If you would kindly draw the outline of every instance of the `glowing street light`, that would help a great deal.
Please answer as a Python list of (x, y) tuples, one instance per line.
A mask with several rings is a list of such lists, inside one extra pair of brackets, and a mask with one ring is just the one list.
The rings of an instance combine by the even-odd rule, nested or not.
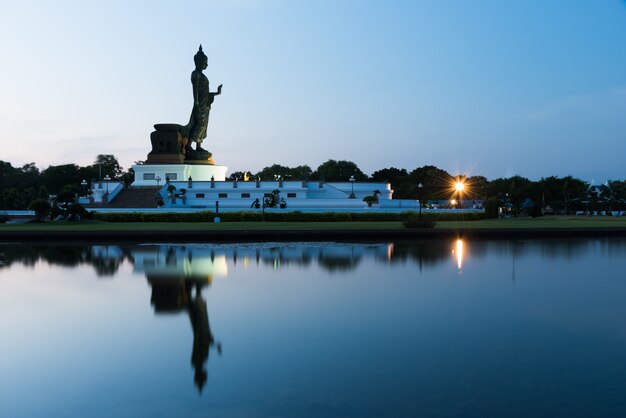
[(465, 183), (462, 181), (457, 179), (457, 180), (454, 184), (454, 188), (458, 195), (459, 204), (461, 209), (462, 209), (462, 193), (464, 192), (465, 188)]
[(352, 175), (349, 180), (351, 184), (351, 193), (349, 196), (350, 199), (355, 199), (356, 197), (354, 193), (354, 183), (356, 179), (355, 179), (353, 175)]
[(419, 219), (421, 222), (422, 212), (422, 194), (423, 184), (420, 182), (417, 187), (418, 187), (419, 195)]

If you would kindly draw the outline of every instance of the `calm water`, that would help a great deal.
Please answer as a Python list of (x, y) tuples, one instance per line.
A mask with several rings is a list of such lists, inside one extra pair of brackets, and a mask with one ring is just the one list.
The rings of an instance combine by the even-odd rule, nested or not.
[(174, 416), (259, 417), (414, 417), (530, 417), (626, 417), (626, 239), (595, 239), (591, 240), (479, 241), (442, 241), (366, 244), (311, 243), (218, 245), (54, 246), (0, 245), (0, 417), (170, 417)]

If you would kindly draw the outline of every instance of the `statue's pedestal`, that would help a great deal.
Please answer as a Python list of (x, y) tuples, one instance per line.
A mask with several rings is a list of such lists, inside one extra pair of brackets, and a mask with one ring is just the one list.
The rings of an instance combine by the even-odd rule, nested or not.
[(212, 177), (216, 181), (224, 181), (226, 176), (227, 166), (195, 164), (143, 164), (141, 165), (133, 165), (134, 175), (134, 181), (131, 186), (156, 186), (157, 182), (156, 178), (159, 177), (159, 185), (165, 184), (167, 176), (172, 181), (187, 181), (190, 176), (195, 181), (210, 181)]

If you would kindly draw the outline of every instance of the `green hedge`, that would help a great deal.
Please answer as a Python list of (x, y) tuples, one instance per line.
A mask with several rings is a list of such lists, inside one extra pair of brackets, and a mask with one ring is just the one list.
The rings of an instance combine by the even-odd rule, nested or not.
[[(299, 212), (266, 212), (264, 216), (261, 211), (243, 211), (241, 212), (222, 212), (219, 216), (223, 222), (253, 222), (260, 221), (281, 222), (318, 222), (375, 221), (379, 222), (390, 221), (404, 221), (410, 216), (417, 216), (417, 212), (385, 213), (364, 213), (330, 212), (309, 213)], [(163, 212), (139, 213), (130, 212), (120, 213), (94, 213), (94, 219), (109, 222), (208, 222), (213, 220), (215, 213), (210, 211), (188, 213)], [(464, 220), (469, 221), (483, 219), (484, 213), (434, 213), (422, 212), (422, 219), (436, 221)]]
[(408, 216), (404, 219), (402, 223), (405, 228), (414, 229), (428, 228), (432, 228), (436, 225), (436, 221), (434, 220), (432, 216), (423, 217), (423, 215), (420, 220), (419, 214), (408, 214)]

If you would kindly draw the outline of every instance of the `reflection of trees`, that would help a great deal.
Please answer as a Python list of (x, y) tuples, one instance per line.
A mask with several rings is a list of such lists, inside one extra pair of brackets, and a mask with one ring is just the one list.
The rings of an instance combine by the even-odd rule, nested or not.
[(449, 259), (450, 253), (452, 246), (452, 240), (419, 240), (415, 241), (400, 241), (394, 244), (393, 250), (393, 254), (389, 261), (393, 263), (402, 263), (411, 260), (418, 263), (421, 266), (433, 266)]
[(39, 261), (45, 261), (47, 264), (65, 267), (75, 267), (82, 264), (92, 265), (99, 277), (110, 276), (114, 276), (126, 256), (123, 250), (117, 246), (108, 246), (115, 249), (112, 254), (102, 254), (94, 251), (95, 246), (57, 245), (36, 245), (32, 246), (24, 245), (14, 245), (9, 244), (0, 246), (0, 267), (4, 266), (8, 266), (13, 263), (18, 262), (28, 266), (32, 266)]
[(156, 277), (148, 274), (148, 281), (152, 289), (151, 302), (157, 314), (182, 312), (186, 311), (190, 320), (194, 336), (191, 362), (195, 370), (194, 380), (199, 392), (204, 386), (208, 377), (205, 365), (208, 359), (210, 348), (214, 346), (221, 355), (221, 343), (216, 343), (210, 328), (206, 302), (202, 296), (201, 291), (203, 287), (208, 285), (208, 281), (182, 277), (178, 278), (162, 277)]
[(33, 247), (29, 246), (15, 245), (9, 244), (0, 246), (0, 267), (7, 267), (16, 262), (20, 262), (26, 266), (32, 266), (41, 258)]
[(478, 249), (484, 253), (506, 256), (522, 257), (533, 253), (537, 253), (546, 258), (572, 260), (581, 256), (588, 252), (591, 248), (597, 245), (604, 249), (618, 253), (622, 253), (626, 247), (626, 240), (619, 238), (604, 238), (600, 239), (594, 238), (547, 238), (528, 240), (500, 240), (476, 241), (471, 243), (473, 256)]
[(102, 277), (113, 277), (118, 270), (120, 265), (123, 260), (121, 259), (110, 258), (90, 257), (89, 261), (93, 266), (96, 272), (97, 276)]
[(357, 267), (362, 257), (356, 255), (346, 256), (338, 256), (319, 254), (321, 255), (317, 258), (319, 266), (325, 269), (330, 272), (344, 271), (348, 271), (352, 270)]
[[(433, 266), (448, 259), (455, 240), (426, 240), (398, 241), (392, 244), (316, 243), (292, 244), (250, 244), (239, 246), (217, 246), (207, 251), (206, 246), (187, 245), (133, 246), (106, 245), (102, 246), (83, 246), (59, 244), (43, 245), (24, 245), (6, 244), (0, 245), (0, 268), (9, 266), (16, 261), (30, 267), (41, 260), (51, 265), (72, 267), (84, 264), (92, 266), (99, 277), (113, 277), (126, 258), (135, 263), (135, 254), (140, 248), (143, 253), (150, 248), (152, 259), (158, 263), (159, 255), (163, 255), (164, 266), (175, 269), (180, 258), (187, 258), (189, 265), (210, 256), (212, 261), (215, 257), (224, 256), (236, 265), (240, 259), (252, 260), (276, 268), (292, 265), (306, 267), (316, 262), (319, 267), (330, 272), (345, 272), (355, 269), (363, 260), (371, 257), (379, 263), (401, 263), (412, 261), (423, 267)], [(478, 258), (487, 254), (523, 256), (530, 253), (539, 253), (547, 258), (557, 258), (574, 259), (587, 251), (594, 245), (606, 246), (607, 251), (622, 251), (626, 244), (626, 239), (615, 238), (591, 239), (586, 238), (517, 240), (505, 239), (483, 240), (465, 240), (472, 258)]]

